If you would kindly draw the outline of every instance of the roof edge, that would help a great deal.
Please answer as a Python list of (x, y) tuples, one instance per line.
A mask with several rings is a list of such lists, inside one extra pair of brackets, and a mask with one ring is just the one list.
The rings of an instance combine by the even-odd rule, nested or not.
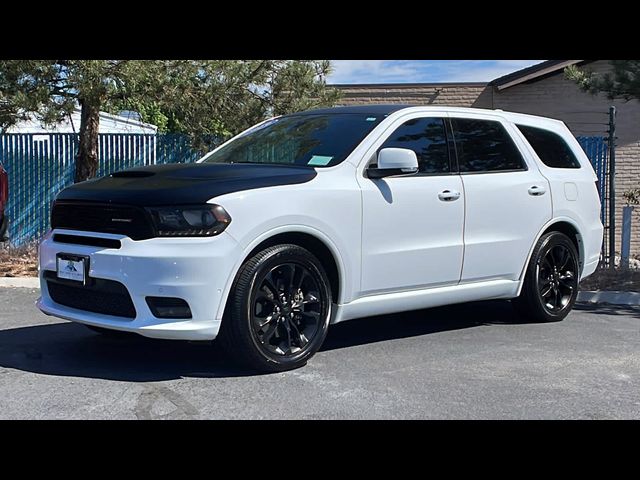
[(419, 87), (441, 87), (464, 86), (475, 86), (480, 87), (487, 86), (490, 82), (425, 82), (423, 83), (419, 82), (417, 83), (363, 83), (341, 84), (327, 84), (327, 87), (334, 88), (348, 88), (353, 87), (360, 88), (364, 87), (369, 88), (396, 88)]
[(500, 77), (489, 83), (499, 91), (500, 91), (525, 82), (562, 70), (568, 66), (583, 62), (586, 60), (548, 60)]

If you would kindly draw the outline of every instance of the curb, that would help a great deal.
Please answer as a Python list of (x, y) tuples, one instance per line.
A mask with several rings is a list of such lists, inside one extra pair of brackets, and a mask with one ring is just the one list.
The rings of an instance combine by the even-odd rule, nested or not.
[[(640, 293), (636, 292), (610, 291), (580, 291), (577, 298), (577, 302), (586, 303), (599, 303), (617, 305), (623, 305), (640, 306)], [(39, 277), (0, 277), (0, 287), (27, 288), (32, 288), (36, 289), (40, 287), (39, 281)]]
[(617, 305), (640, 306), (640, 293), (636, 292), (612, 291), (580, 291), (578, 294), (577, 301), (583, 303), (590, 303), (594, 304), (597, 303)]
[(0, 277), (0, 287), (29, 288), (35, 288), (39, 289), (40, 285), (38, 277)]

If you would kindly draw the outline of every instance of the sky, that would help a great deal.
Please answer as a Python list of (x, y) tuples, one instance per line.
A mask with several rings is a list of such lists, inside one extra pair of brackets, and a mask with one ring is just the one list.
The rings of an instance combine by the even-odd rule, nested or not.
[(336, 60), (332, 61), (334, 71), (327, 79), (327, 83), (334, 84), (347, 83), (417, 83), (440, 82), (487, 82), (501, 76), (541, 62), (544, 60)]

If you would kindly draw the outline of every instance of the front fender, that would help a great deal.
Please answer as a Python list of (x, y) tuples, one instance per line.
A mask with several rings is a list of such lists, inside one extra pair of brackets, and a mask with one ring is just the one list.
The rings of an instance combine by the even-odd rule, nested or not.
[(347, 268), (348, 260), (344, 259), (349, 255), (344, 248), (342, 249), (328, 236), (320, 230), (311, 226), (302, 224), (291, 224), (287, 223), (267, 230), (255, 236), (250, 236), (239, 242), (239, 252), (238, 257), (233, 268), (233, 272), (228, 279), (223, 292), (218, 314), (215, 318), (222, 318), (226, 304), (233, 282), (242, 266), (247, 259), (250, 253), (260, 244), (277, 235), (285, 233), (302, 233), (310, 235), (321, 241), (329, 250), (333, 256), (337, 265), (339, 280), (341, 286), (339, 299), (337, 299), (337, 303), (344, 303), (346, 298), (350, 299), (352, 294), (353, 288), (352, 283), (354, 279), (359, 277)]

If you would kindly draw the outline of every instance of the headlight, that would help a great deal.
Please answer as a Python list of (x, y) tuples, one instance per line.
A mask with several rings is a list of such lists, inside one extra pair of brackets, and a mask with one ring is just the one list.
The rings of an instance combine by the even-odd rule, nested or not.
[(152, 207), (147, 208), (153, 220), (158, 237), (164, 237), (187, 236), (214, 236), (224, 231), (231, 221), (231, 218), (224, 208), (218, 205), (210, 204), (198, 206)]

